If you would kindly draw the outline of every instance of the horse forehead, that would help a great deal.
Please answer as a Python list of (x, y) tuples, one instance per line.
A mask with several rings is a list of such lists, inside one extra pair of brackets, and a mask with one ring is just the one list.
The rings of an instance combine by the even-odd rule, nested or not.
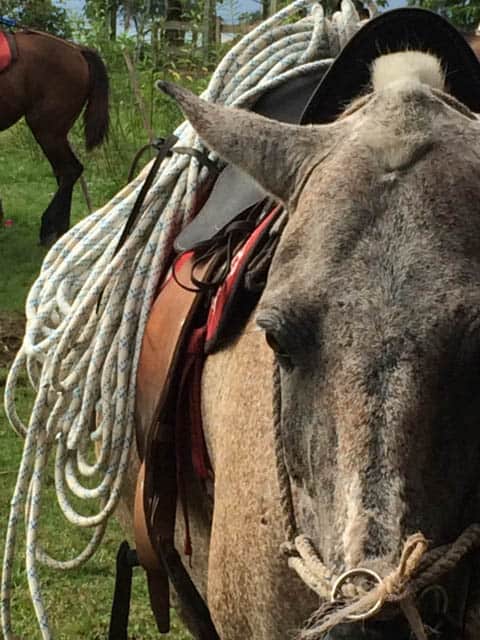
[(445, 285), (444, 279), (468, 274), (474, 277), (479, 268), (480, 246), (480, 163), (471, 146), (450, 144), (452, 137), (446, 132), (444, 138), (436, 140), (434, 145), (405, 169), (388, 170), (378, 159), (377, 152), (362, 141), (353, 140), (313, 172), (300, 197), (282, 237), (267, 286), (266, 293), (285, 295), (292, 285), (301, 283), (301, 289), (339, 287), (343, 278), (345, 290), (378, 288), (379, 282), (367, 276), (381, 276), (383, 281), (408, 276), (403, 285), (414, 289), (428, 277), (432, 290)]

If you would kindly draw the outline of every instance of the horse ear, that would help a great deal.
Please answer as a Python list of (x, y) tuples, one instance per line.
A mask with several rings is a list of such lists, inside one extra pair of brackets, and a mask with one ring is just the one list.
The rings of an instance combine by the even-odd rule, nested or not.
[(311, 168), (318, 163), (326, 155), (333, 144), (336, 125), (312, 126), (297, 126), (284, 124), (258, 115), (246, 110), (227, 107), (205, 101), (189, 91), (176, 85), (159, 81), (156, 86), (176, 100), (200, 137), (206, 145), (215, 151), (226, 161), (235, 165), (247, 173), (277, 199), (286, 204), (294, 200)]

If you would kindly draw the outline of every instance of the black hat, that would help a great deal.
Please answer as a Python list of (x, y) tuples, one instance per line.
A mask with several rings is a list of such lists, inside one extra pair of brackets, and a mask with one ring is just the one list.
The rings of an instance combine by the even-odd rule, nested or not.
[(460, 33), (445, 19), (437, 14), (427, 10), (416, 8), (400, 8), (383, 13), (366, 23), (351, 39), (339, 54), (311, 97), (302, 115), (302, 124), (325, 122), (333, 121), (345, 107), (369, 85), (372, 63), (379, 55), (407, 50), (418, 50), (432, 53), (441, 60), (450, 93), (472, 110), (480, 113), (480, 64), (471, 48)]

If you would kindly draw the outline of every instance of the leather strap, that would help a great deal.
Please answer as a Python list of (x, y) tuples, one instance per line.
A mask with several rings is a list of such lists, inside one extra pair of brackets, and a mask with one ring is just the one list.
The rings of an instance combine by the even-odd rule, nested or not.
[(161, 558), (168, 574), (170, 580), (175, 589), (184, 610), (188, 615), (189, 622), (196, 640), (219, 640), (219, 637), (213, 624), (208, 607), (194, 585), (188, 573), (182, 563), (179, 554), (173, 546), (165, 544), (160, 549)]
[(138, 565), (138, 560), (135, 550), (130, 549), (128, 542), (124, 541), (121, 544), (117, 553), (116, 562), (116, 576), (115, 589), (111, 612), (108, 640), (128, 640), (128, 621), (130, 609), (131, 594), (133, 567)]
[[(152, 307), (144, 334), (138, 368), (135, 419), (137, 435), (137, 444), (140, 456), (143, 460), (146, 451), (156, 434), (158, 419), (167, 399), (168, 391), (184, 336), (197, 309), (202, 293), (192, 283), (191, 276), (193, 265), (196, 260), (193, 253), (184, 255), (177, 265), (175, 272), (177, 281), (184, 284), (188, 289), (181, 287), (172, 276), (163, 285)], [(199, 279), (206, 279), (217, 261), (216, 254), (207, 261), (196, 265), (195, 276)]]
[(146, 571), (148, 588), (151, 608), (154, 615), (159, 633), (167, 633), (170, 629), (170, 615), (169, 586), (168, 577), (151, 541), (144, 504), (145, 464), (142, 463), (137, 479), (134, 513), (134, 529), (137, 554), (139, 562)]
[(170, 154), (172, 148), (179, 139), (174, 134), (170, 134), (157, 148), (158, 152), (146, 178), (143, 183), (121, 235), (113, 255), (117, 254), (124, 244), (128, 237), (139, 216), (141, 208), (157, 174), (161, 164), (166, 157)]

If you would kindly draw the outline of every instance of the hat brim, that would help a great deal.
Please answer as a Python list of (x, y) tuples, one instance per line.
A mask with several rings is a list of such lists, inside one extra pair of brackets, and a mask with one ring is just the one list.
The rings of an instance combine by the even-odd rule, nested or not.
[(366, 23), (349, 41), (335, 60), (312, 95), (302, 115), (302, 124), (332, 122), (352, 100), (367, 89), (370, 79), (372, 61), (381, 55), (406, 50), (419, 50), (434, 54), (441, 60), (450, 93), (473, 111), (480, 112), (480, 65), (474, 53), (462, 35), (446, 19), (428, 10), (416, 8), (400, 8), (383, 13)]

